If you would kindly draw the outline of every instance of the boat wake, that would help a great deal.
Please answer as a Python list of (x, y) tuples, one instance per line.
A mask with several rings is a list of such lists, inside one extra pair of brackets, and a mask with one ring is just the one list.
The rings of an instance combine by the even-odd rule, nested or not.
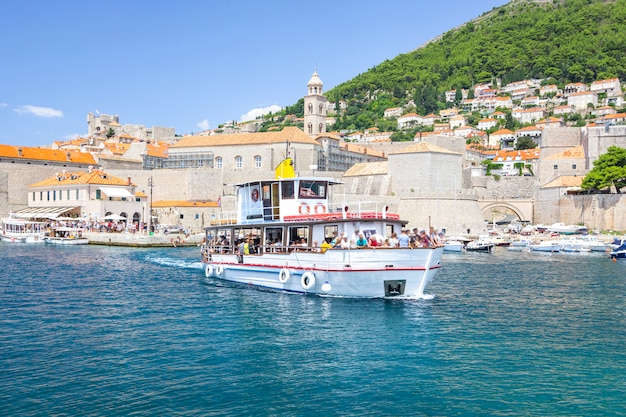
[(202, 262), (198, 261), (192, 261), (183, 259), (167, 257), (147, 257), (146, 261), (156, 264), (171, 267), (181, 268), (188, 269), (202, 269)]

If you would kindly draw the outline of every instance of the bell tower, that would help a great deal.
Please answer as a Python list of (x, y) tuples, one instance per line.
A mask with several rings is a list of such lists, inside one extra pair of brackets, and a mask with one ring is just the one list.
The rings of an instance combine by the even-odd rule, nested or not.
[(323, 84), (315, 69), (313, 74), (307, 85), (308, 93), (304, 98), (304, 129), (305, 133), (314, 138), (321, 134), (326, 132), (326, 107), (328, 100), (322, 93), (323, 89)]

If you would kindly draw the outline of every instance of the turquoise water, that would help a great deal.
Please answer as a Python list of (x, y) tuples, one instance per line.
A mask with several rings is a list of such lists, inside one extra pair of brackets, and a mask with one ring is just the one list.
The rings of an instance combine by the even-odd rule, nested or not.
[(15, 416), (273, 415), (278, 416), (364, 415), (377, 416), (626, 416), (626, 261), (612, 262), (604, 255), (517, 253), (499, 249), (493, 254), (444, 255), (444, 267), (426, 291), (436, 298), (418, 301), (337, 299), (265, 291), (203, 278), (197, 249), (135, 249), (95, 246), (65, 247), (2, 244), (0, 248), (0, 415)]

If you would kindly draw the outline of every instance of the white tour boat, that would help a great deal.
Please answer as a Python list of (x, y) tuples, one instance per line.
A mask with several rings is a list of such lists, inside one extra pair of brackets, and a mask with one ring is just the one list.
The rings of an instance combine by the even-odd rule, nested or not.
[(43, 243), (47, 227), (47, 223), (27, 220), (19, 218), (10, 217), (2, 219), (2, 228), (0, 231), (0, 240), (12, 243)]
[(50, 244), (71, 245), (81, 245), (88, 244), (89, 240), (84, 234), (84, 228), (68, 227), (57, 227), (51, 229), (50, 236), (45, 237), (45, 242)]
[[(334, 296), (375, 298), (386, 297), (425, 298), (424, 291), (441, 267), (443, 247), (418, 248), (402, 247), (357, 247), (348, 243), (352, 235), (359, 232), (366, 236), (400, 234), (407, 223), (396, 214), (388, 213), (387, 208), (366, 210), (362, 202), (358, 208), (343, 204), (334, 204), (328, 188), (338, 183), (331, 179), (315, 177), (296, 177), (289, 157), (276, 168), (276, 179), (249, 182), (237, 185), (237, 213), (230, 216), (225, 213), (206, 228), (205, 242), (202, 246), (202, 262), (206, 277), (286, 291)], [(321, 243), (332, 239), (344, 240), (345, 246), (328, 248)]]

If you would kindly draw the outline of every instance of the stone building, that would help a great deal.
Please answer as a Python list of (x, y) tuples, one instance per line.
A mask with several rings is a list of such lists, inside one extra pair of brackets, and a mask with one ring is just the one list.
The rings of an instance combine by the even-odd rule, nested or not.
[(342, 179), (345, 184), (345, 199), (347, 203), (360, 204), (371, 199), (379, 204), (389, 206), (392, 211), (399, 212), (404, 219), (408, 220), (411, 227), (425, 228), (432, 226), (438, 229), (446, 229), (447, 233), (482, 233), (486, 231), (476, 194), (470, 189), (462, 185), (470, 182), (464, 179), (463, 154), (442, 147), (428, 142), (412, 143), (388, 154), (388, 162), (376, 162), (356, 164), (343, 175)]
[(86, 172), (82, 171), (62, 171), (51, 177), (30, 185), (28, 189), (28, 207), (15, 212), (26, 217), (34, 217), (35, 212), (43, 217), (55, 218), (61, 215), (101, 221), (111, 214), (123, 217), (130, 223), (144, 222), (148, 214), (147, 206), (148, 202), (147, 195), (138, 191), (136, 186), (129, 177), (125, 180), (98, 169), (90, 169)]
[(160, 127), (155, 126), (151, 128), (142, 125), (130, 124), (121, 125), (119, 122), (119, 115), (113, 115), (101, 114), (95, 115), (91, 112), (87, 114), (88, 135), (92, 137), (105, 137), (111, 128), (118, 135), (126, 134), (143, 141), (149, 141), (156, 140), (172, 142), (176, 140), (174, 128)]
[(308, 93), (304, 98), (304, 130), (310, 137), (314, 138), (326, 132), (326, 109), (328, 100), (323, 94), (323, 84), (316, 71), (315, 70), (307, 85)]
[[(226, 172), (230, 172), (240, 177), (240, 181), (273, 175), (275, 167), (288, 155), (294, 160), (294, 170), (299, 171), (309, 171), (311, 166), (317, 164), (318, 155), (321, 150), (319, 143), (296, 127), (286, 127), (282, 131), (208, 136), (187, 136), (169, 147), (168, 159), (181, 159), (186, 165), (179, 168), (210, 168)], [(199, 161), (192, 164), (185, 161)], [(198, 155), (204, 156), (199, 159)]]

